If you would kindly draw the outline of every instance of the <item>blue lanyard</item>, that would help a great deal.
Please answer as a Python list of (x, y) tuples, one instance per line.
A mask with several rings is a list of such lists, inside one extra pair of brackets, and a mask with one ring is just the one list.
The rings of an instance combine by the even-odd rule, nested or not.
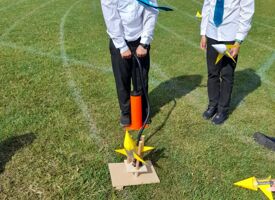
[(169, 7), (165, 6), (159, 6), (155, 5), (149, 0), (137, 0), (138, 2), (142, 4), (156, 9), (166, 11), (173, 11), (173, 9)]

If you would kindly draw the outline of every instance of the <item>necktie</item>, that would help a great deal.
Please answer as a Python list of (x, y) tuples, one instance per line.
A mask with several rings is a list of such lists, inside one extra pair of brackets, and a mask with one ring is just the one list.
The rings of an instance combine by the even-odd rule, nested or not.
[(223, 20), (224, 8), (224, 0), (217, 0), (216, 3), (214, 14), (214, 22), (216, 26), (217, 27), (221, 25)]
[(157, 9), (167, 11), (173, 11), (173, 9), (169, 7), (163, 6), (159, 6), (155, 5), (149, 0), (137, 0), (138, 2), (144, 5)]

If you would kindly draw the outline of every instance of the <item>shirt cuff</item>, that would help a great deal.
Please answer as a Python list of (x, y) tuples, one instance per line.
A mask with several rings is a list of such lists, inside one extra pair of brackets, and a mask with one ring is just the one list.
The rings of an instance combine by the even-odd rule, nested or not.
[(151, 41), (151, 39), (147, 37), (141, 37), (140, 43), (149, 45)]
[(125, 46), (124, 46), (120, 48), (118, 49), (120, 49), (120, 53), (122, 53), (126, 52), (129, 48), (127, 45)]
[(203, 29), (202, 31), (202, 28), (200, 34), (201, 36), (206, 35), (206, 30)]
[(244, 40), (246, 36), (246, 35), (241, 33), (237, 33), (235, 39), (238, 40), (244, 41)]

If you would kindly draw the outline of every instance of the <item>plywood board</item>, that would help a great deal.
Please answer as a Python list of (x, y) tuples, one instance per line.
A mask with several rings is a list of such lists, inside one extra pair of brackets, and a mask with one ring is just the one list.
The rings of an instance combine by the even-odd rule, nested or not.
[(110, 173), (111, 174), (112, 186), (119, 190), (123, 189), (124, 186), (137, 185), (146, 184), (159, 183), (160, 181), (152, 164), (149, 160), (148, 162), (147, 169), (149, 171), (145, 172), (139, 173), (140, 174), (136, 177), (134, 173), (128, 173), (126, 169), (125, 163), (110, 163), (108, 164)]
[(125, 161), (124, 159), (125, 168), (126, 166), (126, 171), (129, 173), (133, 173), (137, 172), (141, 173), (144, 172), (142, 173), (148, 172), (148, 167), (145, 165), (144, 165), (137, 170), (136, 167), (134, 167), (132, 162), (128, 164), (126, 159)]

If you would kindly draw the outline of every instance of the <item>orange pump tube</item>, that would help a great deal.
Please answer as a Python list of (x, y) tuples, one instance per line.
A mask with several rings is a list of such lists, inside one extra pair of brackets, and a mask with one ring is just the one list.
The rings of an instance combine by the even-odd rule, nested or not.
[(130, 97), (131, 115), (131, 125), (125, 129), (129, 130), (139, 130), (142, 126), (143, 125), (142, 120), (142, 100), (141, 95), (131, 95)]

